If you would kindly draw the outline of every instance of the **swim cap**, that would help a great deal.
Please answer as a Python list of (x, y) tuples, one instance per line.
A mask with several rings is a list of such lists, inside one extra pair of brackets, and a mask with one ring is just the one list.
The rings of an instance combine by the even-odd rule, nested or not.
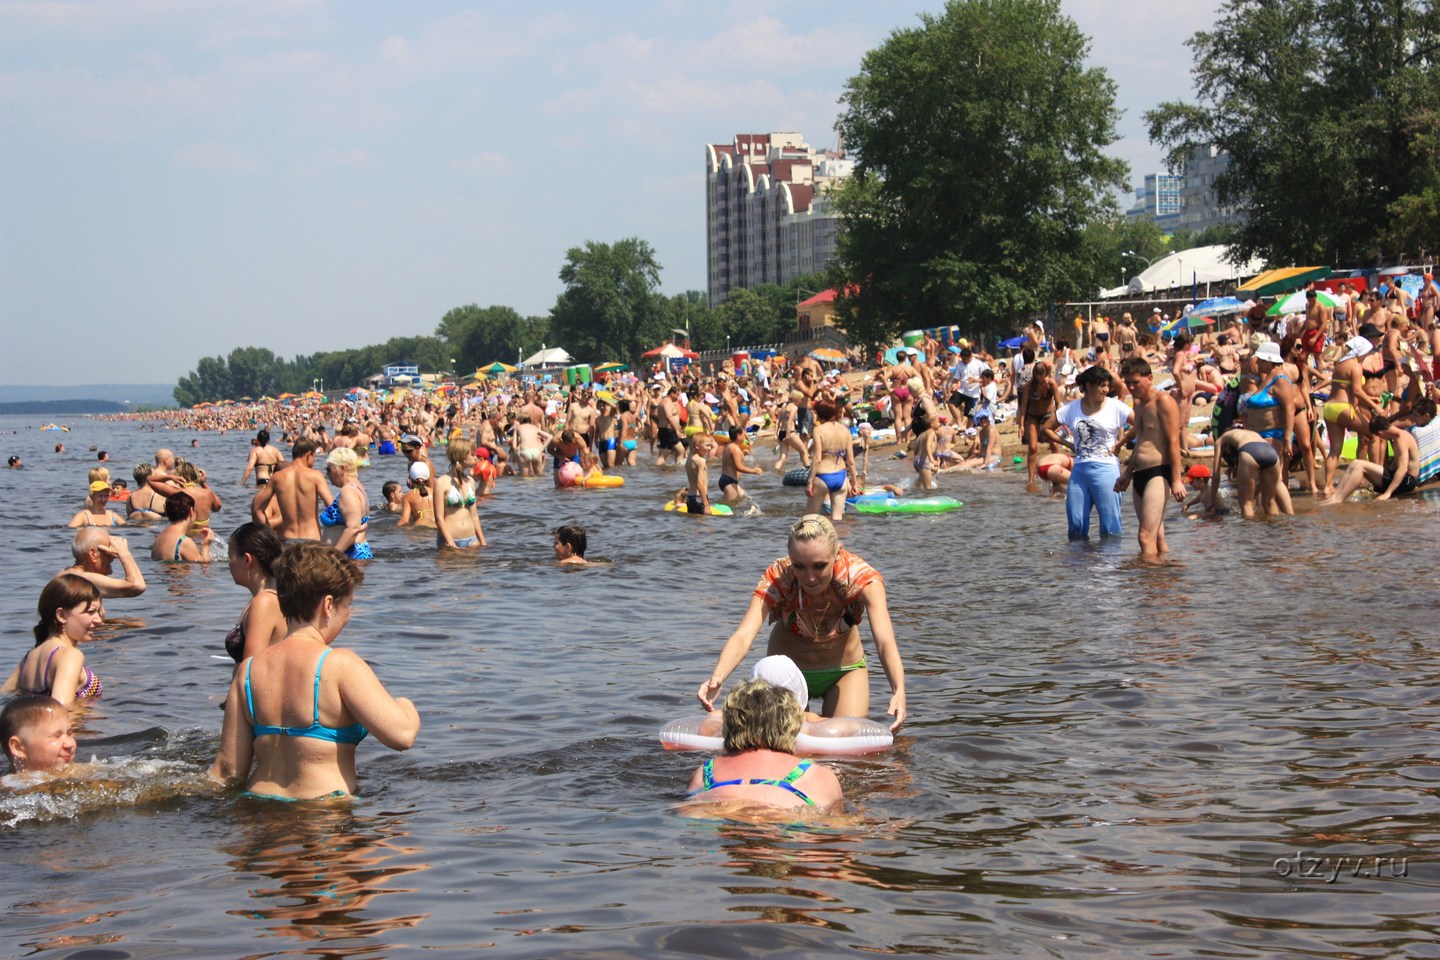
[(763, 679), (777, 686), (790, 690), (796, 697), (803, 708), (807, 706), (809, 701), (808, 685), (803, 674), (791, 658), (783, 655), (771, 655), (763, 658), (757, 662), (752, 672), (752, 679)]
[(427, 481), (431, 479), (431, 474), (429, 466), (423, 462), (415, 462), (410, 466), (409, 473), (410, 480), (415, 481)]

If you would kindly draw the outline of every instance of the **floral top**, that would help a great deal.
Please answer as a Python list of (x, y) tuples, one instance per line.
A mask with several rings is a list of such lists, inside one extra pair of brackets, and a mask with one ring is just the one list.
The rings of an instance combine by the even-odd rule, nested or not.
[(841, 548), (835, 558), (831, 588), (839, 602), (818, 611), (800, 587), (792, 570), (792, 561), (787, 557), (779, 558), (765, 570), (752, 595), (762, 598), (768, 610), (770, 623), (783, 623), (794, 635), (820, 643), (826, 643), (844, 635), (863, 618), (864, 604), (861, 595), (865, 588), (874, 583), (883, 583), (882, 575), (862, 559)]

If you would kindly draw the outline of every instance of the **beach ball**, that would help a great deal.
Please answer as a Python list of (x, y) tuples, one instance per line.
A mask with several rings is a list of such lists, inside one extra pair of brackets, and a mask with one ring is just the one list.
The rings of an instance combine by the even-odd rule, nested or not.
[(571, 461), (567, 461), (560, 466), (558, 473), (558, 479), (561, 486), (572, 486), (576, 485), (580, 482), (582, 475), (582, 469), (580, 465)]

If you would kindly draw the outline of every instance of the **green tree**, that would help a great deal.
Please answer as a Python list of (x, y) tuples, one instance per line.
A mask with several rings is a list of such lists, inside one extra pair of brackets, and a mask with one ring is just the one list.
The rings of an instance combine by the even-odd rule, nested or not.
[(458, 371), (467, 373), (479, 366), (496, 361), (513, 362), (518, 355), (539, 347), (544, 329), (536, 329), (537, 319), (542, 325), (547, 322), (542, 318), (525, 318), (509, 306), (492, 306), (484, 308), (472, 304), (447, 311), (434, 333), (447, 347)]
[(1248, 218), (1236, 231), (1235, 246), (1239, 257), (1259, 256), (1274, 263), (1354, 263), (1391, 260), (1440, 245), (1440, 220), (1417, 225), (1411, 218), (1433, 208), (1440, 193), (1440, 168), (1425, 145), (1440, 119), (1440, 5), (1430, 0), (1227, 0), (1212, 30), (1198, 32), (1188, 41), (1194, 55), (1195, 103), (1164, 103), (1146, 114), (1151, 140), (1168, 148), (1172, 170), (1193, 147), (1214, 143), (1230, 154), (1231, 166), (1214, 184), (1221, 202), (1244, 210)]
[(565, 286), (550, 314), (550, 336), (572, 355), (580, 359), (636, 362), (643, 351), (659, 344), (668, 334), (666, 301), (657, 291), (661, 269), (649, 244), (635, 237), (608, 244), (591, 241), (569, 250), (558, 276)]
[(839, 280), (855, 285), (844, 319), (849, 334), (870, 345), (908, 326), (955, 324), (975, 332), (1006, 329), (1019, 317), (1044, 308), (1047, 301), (1080, 292), (1090, 271), (1082, 239), (1086, 225), (1115, 206), (1110, 192), (1125, 187), (1126, 165), (1102, 152), (1115, 138), (1114, 85), (1102, 69), (1087, 68), (1088, 40), (1061, 11), (1059, 0), (951, 0), (939, 16), (923, 15), (919, 28), (899, 30), (864, 58), (860, 74), (848, 81), (839, 128), (856, 161), (856, 175), (835, 197), (845, 222), (838, 249)]

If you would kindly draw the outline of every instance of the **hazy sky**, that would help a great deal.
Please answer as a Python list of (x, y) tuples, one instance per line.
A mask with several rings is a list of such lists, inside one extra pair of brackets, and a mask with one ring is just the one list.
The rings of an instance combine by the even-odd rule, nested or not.
[[(799, 131), (816, 147), (833, 146), (838, 97), (866, 51), (941, 2), (874, 0), (425, 2), (310, 0), (19, 0), (0, 8), (0, 383), (173, 382), (203, 357), (259, 345), (286, 357), (431, 332), (448, 308), (469, 303), (509, 305), (528, 315), (547, 313), (560, 289), (557, 272), (570, 246), (639, 235), (656, 249), (666, 293), (705, 288), (704, 143), (729, 141), (736, 132)], [(1139, 116), (1158, 101), (1190, 97), (1190, 56), (1184, 39), (1210, 23), (1219, 0), (1065, 0), (1065, 10), (1093, 40), (1092, 60), (1115, 78), (1124, 115), (1114, 152), (1131, 163), (1135, 179), (1159, 165)]]

